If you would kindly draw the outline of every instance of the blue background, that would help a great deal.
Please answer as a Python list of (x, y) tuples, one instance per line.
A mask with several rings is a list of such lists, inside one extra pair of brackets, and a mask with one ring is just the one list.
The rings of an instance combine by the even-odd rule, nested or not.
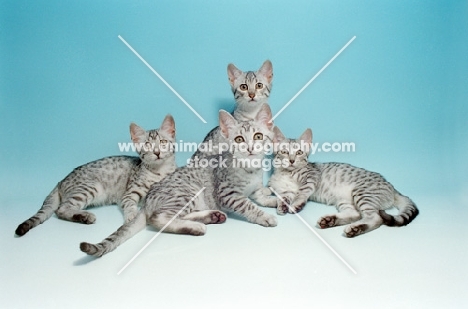
[[(200, 142), (211, 128), (217, 125), (217, 111), (221, 108), (233, 110), (234, 102), (227, 79), (226, 68), (230, 61), (243, 70), (257, 70), (265, 59), (273, 61), (274, 84), (269, 102), (275, 114), (355, 35), (355, 41), (274, 121), (285, 134), (294, 137), (298, 136), (308, 127), (312, 127), (315, 142), (355, 142), (355, 153), (319, 153), (309, 159), (320, 161), (343, 161), (380, 172), (401, 192), (412, 197), (422, 210), (420, 218), (433, 216), (434, 223), (445, 216), (455, 216), (468, 205), (468, 127), (466, 118), (468, 114), (468, 7), (466, 1), (95, 1), (48, 1), (0, 1), (0, 162), (1, 212), (8, 245), (22, 246), (21, 240), (10, 238), (16, 225), (34, 213), (55, 184), (76, 166), (105, 156), (119, 154), (117, 143), (130, 141), (128, 125), (133, 121), (146, 128), (157, 128), (168, 112), (176, 118), (178, 140)], [(119, 34), (198, 111), (208, 124), (203, 123), (118, 39)], [(118, 216), (109, 229), (95, 230), (99, 240), (120, 223)], [(179, 153), (177, 163), (182, 166), (191, 153)], [(57, 230), (58, 219), (44, 225)], [(38, 228), (31, 233), (44, 240)], [(63, 233), (75, 225), (63, 224)], [(70, 250), (77, 257), (76, 241)]]

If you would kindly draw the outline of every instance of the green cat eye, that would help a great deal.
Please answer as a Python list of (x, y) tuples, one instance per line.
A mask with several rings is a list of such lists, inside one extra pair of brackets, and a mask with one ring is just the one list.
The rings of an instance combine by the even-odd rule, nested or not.
[(256, 89), (262, 89), (263, 88), (263, 84), (261, 83), (257, 83), (256, 85)]
[(235, 137), (234, 141), (237, 143), (241, 143), (245, 141), (243, 137), (242, 136), (239, 136)]
[(282, 149), (281, 151), (280, 149), (280, 154), (281, 154), (285, 155), (289, 153), (287, 149)]
[(298, 150), (296, 153), (296, 155), (302, 155), (303, 153), (303, 151), (302, 150)]
[(258, 133), (254, 134), (254, 140), (263, 140), (263, 134), (261, 133)]
[(248, 90), (248, 85), (246, 84), (241, 84), (239, 87), (241, 90), (246, 91)]
[(160, 140), (160, 144), (162, 145), (166, 145), (167, 144), (167, 140)]

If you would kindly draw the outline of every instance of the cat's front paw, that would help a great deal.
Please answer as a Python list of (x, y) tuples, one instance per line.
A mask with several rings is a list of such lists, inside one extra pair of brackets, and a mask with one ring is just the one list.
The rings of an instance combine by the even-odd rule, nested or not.
[(277, 218), (273, 215), (268, 214), (264, 213), (263, 215), (257, 218), (256, 223), (263, 226), (268, 227), (273, 227), (277, 226), (278, 220), (277, 222)]
[(346, 226), (344, 230), (344, 233), (346, 237), (350, 238), (355, 237), (359, 235), (364, 234), (368, 229), (368, 225), (366, 224), (359, 224), (353, 225)]
[(291, 202), (289, 198), (285, 197), (281, 198), (283, 199), (278, 199), (277, 204), (277, 214), (280, 215), (284, 215), (288, 213), (289, 211), (290, 204)]
[(301, 211), (304, 207), (306, 204), (306, 202), (300, 201), (296, 201), (289, 207), (288, 212), (291, 213), (297, 213)]
[(327, 215), (329, 216), (324, 216), (320, 218), (317, 222), (318, 226), (323, 229), (331, 227), (334, 227), (336, 224), (336, 216), (334, 215)]

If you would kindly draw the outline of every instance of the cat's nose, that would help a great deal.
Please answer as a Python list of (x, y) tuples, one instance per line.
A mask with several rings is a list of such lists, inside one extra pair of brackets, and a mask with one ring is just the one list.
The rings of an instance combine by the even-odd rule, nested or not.
[(249, 93), (249, 96), (252, 100), (255, 96), (255, 93)]
[(292, 159), (288, 161), (292, 164), (290, 165), (294, 164), (295, 160)]

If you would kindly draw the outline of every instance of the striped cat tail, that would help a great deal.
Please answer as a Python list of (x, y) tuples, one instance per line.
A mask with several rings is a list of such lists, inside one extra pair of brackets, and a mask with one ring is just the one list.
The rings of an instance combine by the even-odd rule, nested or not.
[(80, 245), (80, 250), (90, 255), (100, 257), (107, 253), (112, 251), (146, 227), (146, 216), (144, 211), (140, 210), (135, 218), (131, 221), (123, 225), (116, 231), (100, 243), (96, 244), (91, 244), (83, 241)]
[(399, 209), (399, 214), (394, 216), (389, 214), (382, 210), (379, 213), (383, 220), (385, 225), (390, 226), (403, 226), (408, 224), (419, 214), (419, 210), (411, 199), (396, 192), (395, 197), (395, 207)]
[(16, 235), (21, 236), (25, 234), (31, 229), (41, 224), (51, 217), (58, 208), (60, 204), (60, 199), (57, 185), (52, 191), (46, 198), (40, 210), (33, 216), (18, 226), (15, 232)]

